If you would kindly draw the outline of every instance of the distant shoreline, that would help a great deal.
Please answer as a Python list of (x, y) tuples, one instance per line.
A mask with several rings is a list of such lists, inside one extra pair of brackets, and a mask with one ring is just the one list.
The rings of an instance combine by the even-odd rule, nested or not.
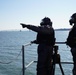
[[(56, 31), (69, 31), (71, 29), (69, 28), (62, 28), (58, 29), (53, 29)], [(21, 31), (19, 32), (24, 31), (30, 31), (25, 29), (26, 30), (15, 30), (17, 29), (13, 30), (14, 29), (10, 30), (0, 30), (1, 31)]]
[(58, 29), (55, 29), (55, 31), (69, 31), (71, 29), (69, 28), (62, 28)]

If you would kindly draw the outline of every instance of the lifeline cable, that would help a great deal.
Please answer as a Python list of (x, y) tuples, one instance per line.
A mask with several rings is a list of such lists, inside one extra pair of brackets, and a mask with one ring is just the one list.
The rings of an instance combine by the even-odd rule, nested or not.
[[(2, 62), (0, 61), (1, 64), (8, 64), (12, 63), (18, 58), (21, 53), (21, 51), (20, 51), (16, 58), (11, 61), (7, 62)], [(25, 47), (31, 45), (33, 43), (29, 43), (27, 44), (22, 45)]]
[(21, 53), (21, 51), (20, 51), (16, 58), (11, 61), (7, 62), (2, 62), (0, 61), (1, 64), (8, 64), (13, 63), (16, 59), (17, 61), (17, 59)]

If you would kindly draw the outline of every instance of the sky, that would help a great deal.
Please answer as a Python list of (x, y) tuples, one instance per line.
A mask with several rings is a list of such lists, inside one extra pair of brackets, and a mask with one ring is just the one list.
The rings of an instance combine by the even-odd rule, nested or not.
[(49, 17), (53, 23), (53, 25), (54, 29), (63, 28), (71, 28), (70, 24), (69, 26), (69, 22), (70, 16), (74, 13), (76, 13), (76, 0), (0, 0), (0, 30), (17, 30), (15, 29), (19, 30), (17, 29), (23, 30), (23, 29), (20, 24), (20, 23), (31, 24), (37, 26), (39, 26), (41, 21), (41, 19), (43, 19), (45, 17)]

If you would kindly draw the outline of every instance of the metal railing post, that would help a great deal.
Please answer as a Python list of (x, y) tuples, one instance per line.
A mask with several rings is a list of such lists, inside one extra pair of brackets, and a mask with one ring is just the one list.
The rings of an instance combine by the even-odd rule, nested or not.
[(22, 75), (25, 75), (25, 56), (24, 49), (24, 45), (22, 45)]

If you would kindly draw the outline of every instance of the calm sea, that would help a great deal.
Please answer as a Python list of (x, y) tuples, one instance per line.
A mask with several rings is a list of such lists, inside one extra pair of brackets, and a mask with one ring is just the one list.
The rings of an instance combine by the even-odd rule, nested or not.
[[(22, 45), (30, 43), (30, 42), (36, 38), (36, 33), (32, 31), (0, 31), (0, 75), (22, 75), (22, 55), (21, 48), (22, 50)], [(26, 46), (25, 49), (25, 66), (29, 64), (29, 62), (33, 61), (37, 61), (37, 45), (33, 44), (32, 45)], [(72, 62), (72, 56), (70, 50), (71, 49), (64, 44), (56, 44), (59, 46), (58, 53), (60, 54), (61, 58), (61, 62)], [(68, 35), (68, 32), (70, 31), (55, 31), (56, 37), (56, 41), (59, 42), (65, 42)], [(36, 65), (38, 64), (34, 63), (28, 67), (25, 71), (25, 75), (36, 75)], [(64, 71), (65, 75), (70, 75), (72, 74), (72, 70), (73, 66), (72, 64), (62, 64), (62, 67)], [(56, 75), (62, 75), (59, 65), (57, 63), (56, 68), (56, 72), (55, 70)]]

